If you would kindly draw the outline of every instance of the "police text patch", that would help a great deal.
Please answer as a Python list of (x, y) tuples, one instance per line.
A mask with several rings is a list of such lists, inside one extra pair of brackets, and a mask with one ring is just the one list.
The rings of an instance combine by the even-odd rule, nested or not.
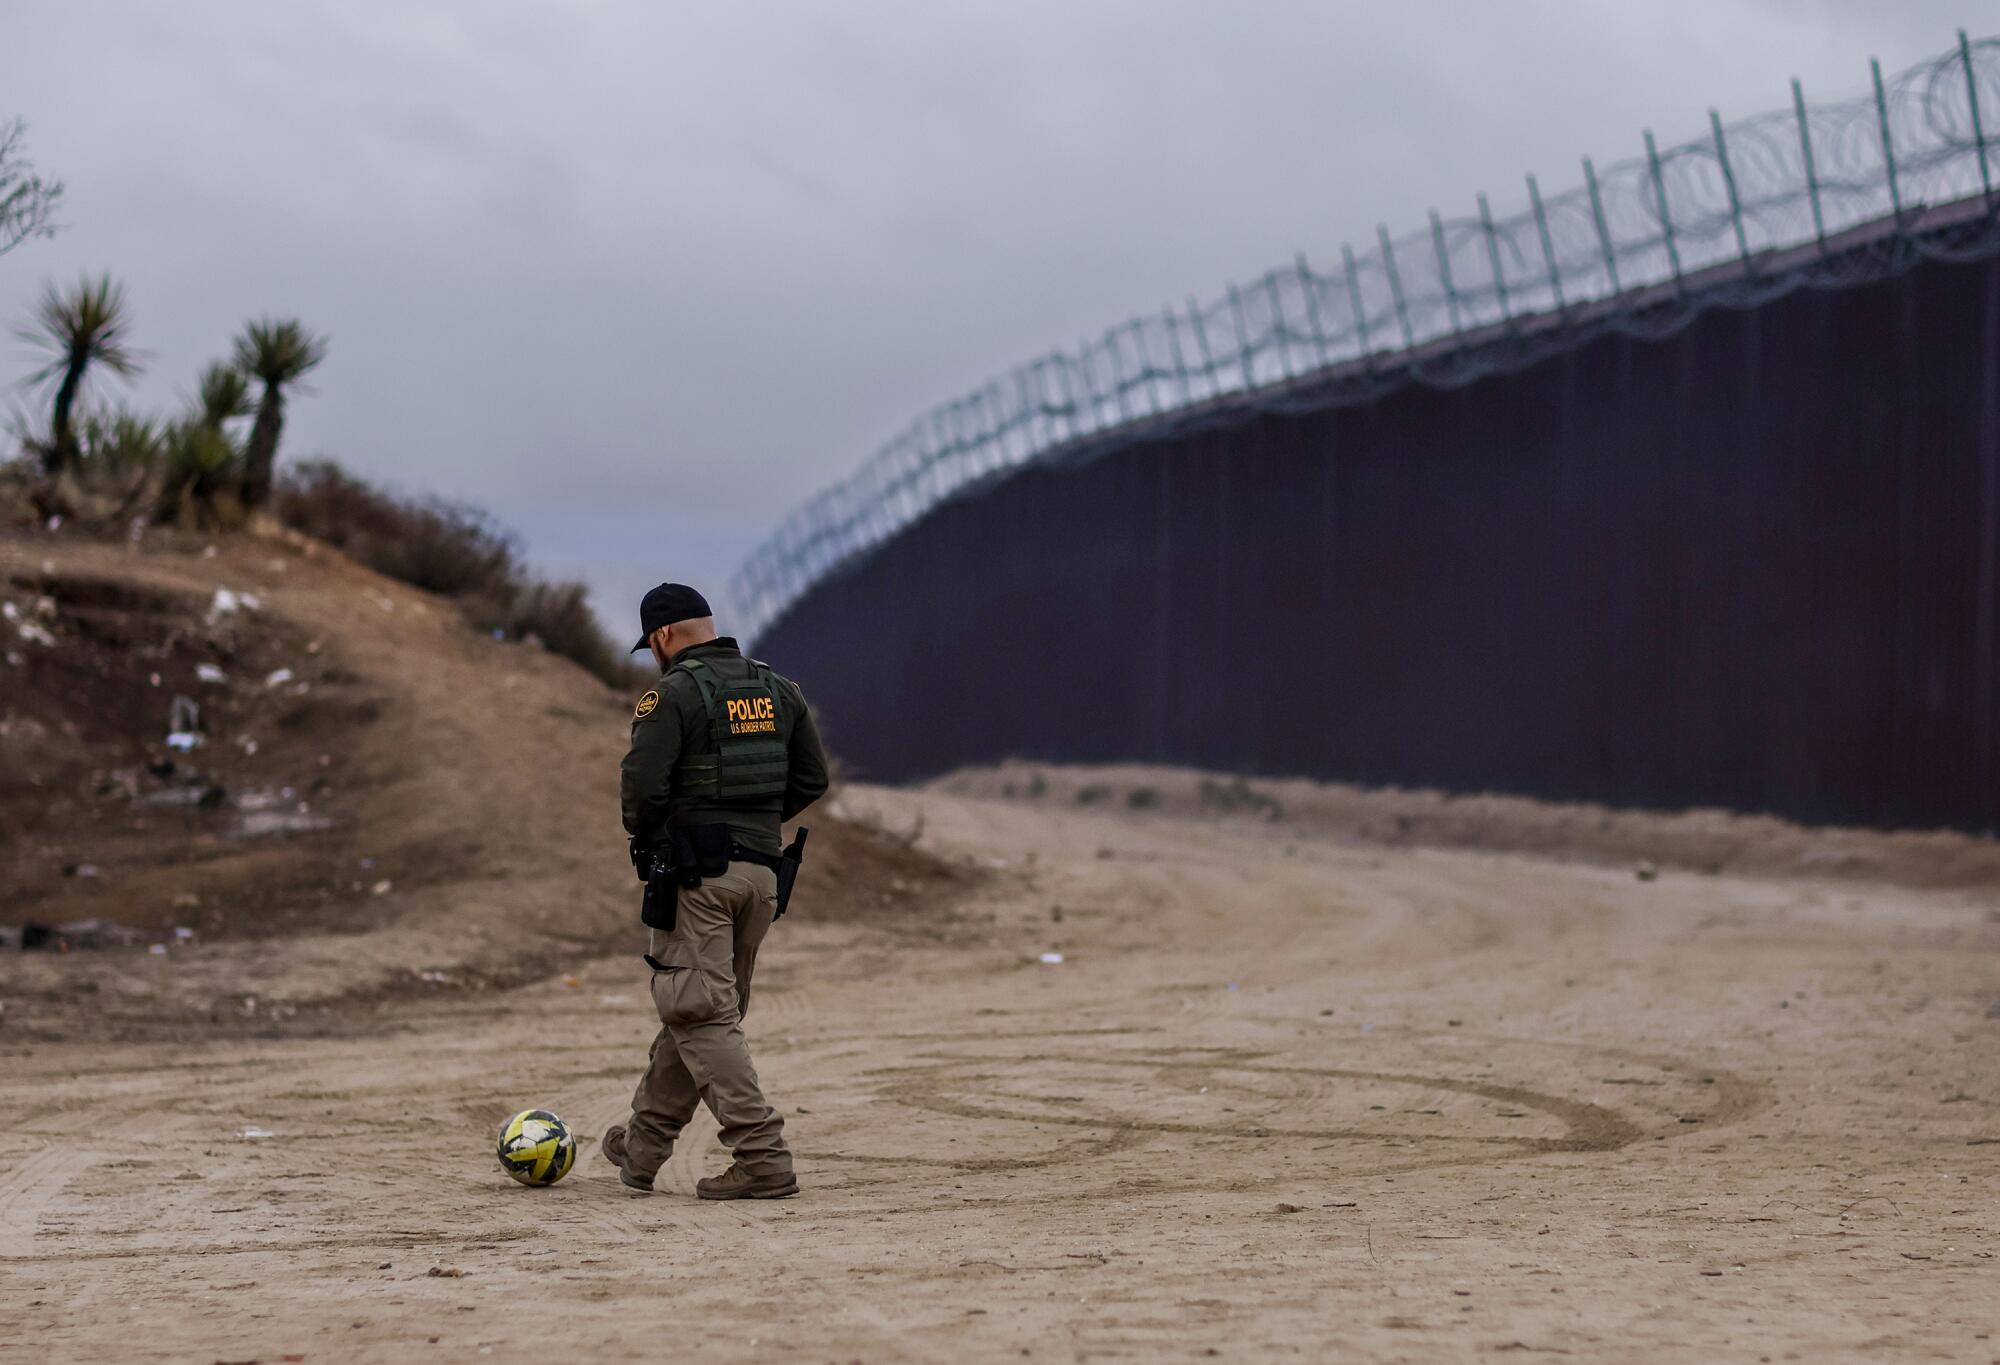
[(649, 715), (658, 705), (660, 699), (657, 690), (648, 690), (638, 701), (635, 711), (635, 719), (643, 718)]
[(771, 734), (776, 732), (775, 704), (770, 696), (726, 699), (726, 719), (731, 735)]

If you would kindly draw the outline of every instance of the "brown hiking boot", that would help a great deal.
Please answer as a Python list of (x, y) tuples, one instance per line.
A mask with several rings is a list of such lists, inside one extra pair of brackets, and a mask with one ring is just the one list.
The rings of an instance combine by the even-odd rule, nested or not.
[(631, 1189), (649, 1193), (653, 1191), (655, 1181), (649, 1176), (641, 1176), (627, 1168), (626, 1127), (617, 1124), (606, 1131), (601, 1141), (601, 1148), (606, 1159), (618, 1167), (622, 1184)]
[(788, 1197), (798, 1193), (799, 1188), (794, 1171), (754, 1176), (733, 1163), (721, 1176), (700, 1179), (695, 1189), (700, 1198), (709, 1200), (754, 1199), (772, 1199)]

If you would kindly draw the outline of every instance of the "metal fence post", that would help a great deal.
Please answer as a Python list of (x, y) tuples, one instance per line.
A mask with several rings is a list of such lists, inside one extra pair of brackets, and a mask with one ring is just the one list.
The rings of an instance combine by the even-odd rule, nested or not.
[(1209, 385), (1209, 395), (1212, 399), (1220, 393), (1220, 382), (1216, 374), (1216, 363), (1206, 333), (1205, 322), (1198, 302), (1191, 296), (1188, 302), (1190, 316), (1203, 357), (1203, 374)]
[(1566, 315), (1566, 306), (1559, 269), (1543, 203), (1536, 178), (1532, 173), (1526, 179), (1531, 204), (1548, 271), (1553, 300), (1559, 315)]
[(1502, 262), (1498, 247), (1498, 235), (1492, 219), (1487, 197), (1483, 191), (1477, 195), (1482, 227), (1487, 239), (1490, 265), (1495, 286), (1496, 298), (1502, 321), (1511, 328), (1512, 319)]
[(1795, 77), (1791, 82), (1795, 112), (1799, 127), (1802, 155), (1817, 242), (1823, 255), (1826, 248), (1826, 236), (1819, 185), (1810, 131), (1810, 124), (1800, 82)]
[(1309, 324), (1313, 335), (1318, 363), (1322, 366), (1328, 364), (1328, 342), (1324, 332), (1317, 296), (1318, 292), (1314, 277), (1302, 252), (1296, 256), (1295, 268), (1306, 303)]
[[(1038, 448), (1035, 426), (1035, 420), (1040, 406), (1038, 392), (1030, 389), (1029, 376), (1033, 369), (1025, 365), (1016, 369), (1017, 386), (1019, 390), (1021, 426), (1025, 434), (1023, 459)], [(1007, 456), (1010, 463), (1013, 457)]]
[(1665, 189), (1663, 171), (1652, 132), (1648, 129), (1644, 131), (1644, 140), (1652, 179), (1656, 193), (1659, 214), (1663, 230), (1663, 239), (1677, 291), (1684, 293), (1684, 282)]
[(1595, 225), (1603, 251), (1612, 293), (1616, 295), (1622, 291), (1617, 268), (1615, 252), (1602, 202), (1601, 192), (1592, 160), (1586, 156), (1582, 162)]
[(1413, 349), (1416, 343), (1413, 329), (1394, 256), (1393, 247), (1385, 225), (1378, 225), (1378, 237), (1395, 307), (1406, 347)]
[(1279, 358), (1281, 371), (1284, 377), (1288, 381), (1296, 376), (1289, 352), (1288, 328), (1283, 315), (1281, 295), (1277, 285), (1277, 271), (1273, 268), (1265, 277), (1266, 291), (1269, 296), (1273, 313), (1273, 337)]
[(1254, 355), (1248, 333), (1246, 318), (1239, 289), (1232, 283), (1227, 291), (1239, 344), (1239, 366), (1242, 376), (1243, 388), (1247, 391), (1257, 386), (1254, 375)]
[(1457, 292), (1454, 285), (1440, 217), (1434, 208), (1429, 214), (1433, 242), (1438, 261), (1439, 275), (1445, 294), (1450, 322), (1454, 336), (1461, 334), (1461, 319)]
[(1190, 404), (1193, 400), (1191, 378), (1186, 362), (1178, 330), (1177, 318), (1169, 306), (1162, 311), (1167, 325), (1169, 346), (1175, 369), (1174, 373), (1179, 383), (1182, 405)]
[(1056, 413), (1048, 397), (1048, 356), (1037, 356), (1027, 370), (1034, 375), (1034, 414), (1042, 419), (1042, 433), (1038, 437), (1030, 427), (1030, 443), (1045, 449), (1056, 443)]
[(1058, 363), (1061, 375), (1064, 405), (1069, 419), (1070, 436), (1073, 440), (1081, 434), (1081, 421), (1080, 406), (1071, 383), (1071, 363), (1066, 355), (1059, 351), (1051, 353), (1050, 359)]
[(1993, 212), (1994, 206), (1992, 186), (1977, 91), (1976, 74), (1969, 41), (1965, 30), (1961, 29), (1958, 34), (1960, 51), (1966, 79), (1970, 119), (1979, 161), (1984, 201), (1989, 215)]
[(1885, 91), (1878, 59), (1871, 58), (1871, 70), (1887, 178), (1892, 204), (1892, 211), (1900, 231), (1903, 212)]
[(1160, 380), (1164, 373), (1153, 368), (1145, 343), (1143, 327), (1140, 319), (1135, 318), (1130, 325), (1135, 345), (1135, 349), (1146, 385), (1148, 398), (1153, 414), (1157, 415), (1165, 409), (1160, 398)]
[(1118, 329), (1108, 329), (1101, 344), (1109, 353), (1113, 394), (1116, 398), (1121, 424), (1132, 420), (1132, 411), (1123, 369), (1121, 349), (1116, 339)]
[(1717, 109), (1711, 108), (1710, 113), (1712, 132), (1718, 159), (1729, 198), (1734, 231), (1746, 275), (1753, 272), (1737, 186), (1727, 151), (1723, 127)]
[(1371, 341), (1366, 311), (1359, 284), (1355, 257), (1350, 245), (1343, 243), (1342, 249), (1343, 261), (1352, 312), (1355, 320), (1360, 357), (1369, 371), (1373, 370), (1374, 353)]
[(1101, 405), (1102, 399), (1095, 381), (1095, 366), (1090, 343), (1083, 339), (1079, 344), (1078, 358), (1089, 403), (1089, 420), (1093, 430), (1102, 429)]

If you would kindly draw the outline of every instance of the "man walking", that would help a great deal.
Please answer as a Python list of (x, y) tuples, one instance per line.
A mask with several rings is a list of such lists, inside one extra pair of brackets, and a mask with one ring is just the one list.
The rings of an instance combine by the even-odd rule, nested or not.
[(764, 1098), (742, 1028), (758, 947), (777, 913), (781, 826), (821, 796), (828, 786), (828, 762), (812, 717), (796, 684), (742, 654), (733, 638), (717, 637), (710, 606), (695, 589), (668, 582), (649, 591), (642, 600), (640, 649), (650, 648), (663, 675), (638, 701), (621, 774), (622, 817), (641, 867), (652, 866), (642, 918), (650, 932), (651, 993), (662, 1024), (626, 1123), (608, 1129), (601, 1145), (627, 1187), (648, 1192), (698, 1101), (707, 1103), (734, 1158), (724, 1175), (698, 1180), (696, 1193), (706, 1199), (781, 1198), (799, 1190), (781, 1119)]

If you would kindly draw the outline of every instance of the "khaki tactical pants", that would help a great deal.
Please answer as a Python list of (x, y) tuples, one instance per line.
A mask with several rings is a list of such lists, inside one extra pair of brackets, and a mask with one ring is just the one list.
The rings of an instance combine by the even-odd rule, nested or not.
[(740, 1022), (747, 1009), (756, 954), (777, 908), (775, 872), (754, 863), (733, 862), (725, 873), (679, 893), (676, 928), (670, 933), (653, 932), (652, 956), (668, 969), (654, 973), (650, 991), (663, 1026), (653, 1043), (649, 1066), (635, 1091), (627, 1133), (627, 1169), (642, 1176), (655, 1174), (699, 1101), (707, 1104), (738, 1164), (754, 1176), (791, 1172), (794, 1163), (782, 1136), (783, 1121), (763, 1097)]

